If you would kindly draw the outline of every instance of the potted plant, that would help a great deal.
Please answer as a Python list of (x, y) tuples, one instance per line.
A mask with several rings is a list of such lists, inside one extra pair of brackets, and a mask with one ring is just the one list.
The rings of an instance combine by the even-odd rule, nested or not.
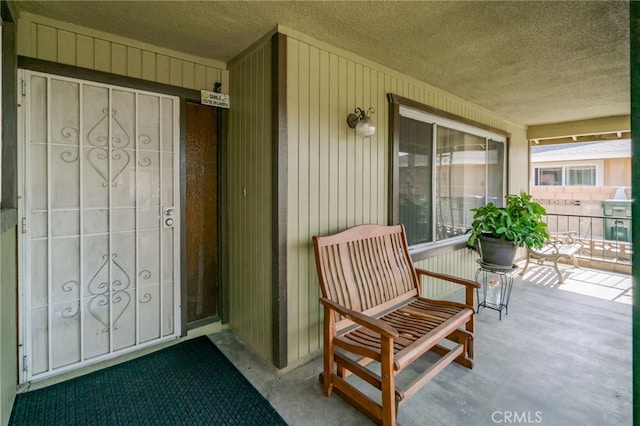
[(546, 223), (542, 221), (542, 217), (546, 214), (546, 210), (538, 203), (531, 200), (531, 196), (522, 191), (519, 195), (506, 195), (506, 207), (498, 207), (491, 202), (483, 206), (471, 209), (474, 214), (472, 223), (465, 233), (470, 233), (467, 243), (470, 247), (477, 249), (481, 257), (481, 262), (490, 265), (512, 268), (518, 247), (542, 247), (549, 237)]

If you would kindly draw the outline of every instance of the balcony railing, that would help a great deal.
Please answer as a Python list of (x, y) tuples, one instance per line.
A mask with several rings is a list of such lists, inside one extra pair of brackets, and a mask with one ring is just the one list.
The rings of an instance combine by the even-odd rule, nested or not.
[(631, 232), (632, 219), (628, 217), (604, 216), (591, 216), (560, 214), (548, 214), (545, 219), (550, 234), (554, 237), (562, 238), (570, 232), (573, 239), (582, 243), (582, 249), (576, 255), (581, 263), (586, 263), (590, 266), (629, 272), (631, 264), (632, 244)]

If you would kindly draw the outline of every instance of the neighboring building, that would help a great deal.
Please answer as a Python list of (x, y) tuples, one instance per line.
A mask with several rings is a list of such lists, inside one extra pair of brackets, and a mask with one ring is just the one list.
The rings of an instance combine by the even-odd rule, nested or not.
[(626, 139), (611, 141), (578, 143), (554, 145), (532, 146), (531, 151), (532, 186), (630, 186), (631, 178), (631, 139)]
[[(543, 205), (549, 214), (549, 229), (552, 234), (574, 231), (580, 239), (600, 241), (605, 251), (615, 252), (617, 257), (627, 260), (628, 256), (621, 256), (618, 243), (631, 243), (631, 139), (609, 141), (574, 143), (555, 145), (531, 146), (531, 193), (536, 201)], [(622, 244), (627, 254), (626, 244)]]
[(602, 201), (617, 198), (631, 199), (631, 139), (612, 141), (578, 143), (555, 145), (531, 146), (531, 193), (536, 200), (543, 204), (549, 213), (590, 215), (599, 216), (604, 215)]

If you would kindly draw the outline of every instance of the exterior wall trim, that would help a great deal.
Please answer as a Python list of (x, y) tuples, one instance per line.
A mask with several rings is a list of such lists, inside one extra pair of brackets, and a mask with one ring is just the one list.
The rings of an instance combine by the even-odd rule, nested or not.
[[(2, 150), (0, 157), (1, 164), (0, 171), (2, 175), (0, 179), (1, 186), (0, 203), (2, 209), (17, 209), (18, 201), (17, 170), (17, 111), (16, 107), (18, 103), (17, 96), (17, 70), (16, 33), (15, 24), (6, 20), (12, 18), (3, 16), (1, 37), (2, 65), (1, 73), (2, 87), (2, 117), (0, 150)], [(12, 222), (10, 216), (4, 216), (3, 227), (15, 226), (18, 222)]]
[(527, 135), (528, 139), (543, 142), (553, 143), (557, 139), (561, 139), (582, 136), (588, 136), (592, 138), (600, 134), (615, 133), (623, 133), (628, 134), (631, 129), (631, 115), (622, 115), (618, 116), (613, 116), (567, 122), (528, 126)]
[(501, 129), (486, 125), (482, 123), (454, 114), (448, 112), (407, 98), (390, 93), (388, 96), (389, 103), (396, 105), (397, 104), (407, 106), (407, 107), (455, 121), (472, 126), (498, 134), (504, 135), (507, 139), (511, 137), (511, 133)]
[(272, 272), (272, 290), (273, 352), (272, 357), (274, 365), (279, 368), (284, 368), (287, 364), (287, 336), (288, 332), (287, 321), (287, 202), (287, 99), (286, 86), (287, 82), (286, 67), (286, 35), (276, 33), (272, 38), (272, 123), (272, 192), (274, 196), (272, 200), (273, 217), (272, 228), (273, 261)]
[(186, 99), (200, 102), (200, 91), (167, 84), (161, 83), (95, 70), (54, 62), (23, 56), (18, 56), (18, 68), (69, 77), (87, 80), (129, 88), (152, 91), (175, 96)]

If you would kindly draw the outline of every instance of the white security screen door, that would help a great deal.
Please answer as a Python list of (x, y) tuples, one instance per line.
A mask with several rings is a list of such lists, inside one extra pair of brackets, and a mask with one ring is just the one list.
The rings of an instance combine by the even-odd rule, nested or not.
[(21, 260), (20, 266), (23, 382), (53, 375), (179, 336), (179, 124), (179, 100), (175, 97), (21, 70), (23, 84), (20, 174), (22, 231), (20, 240)]

